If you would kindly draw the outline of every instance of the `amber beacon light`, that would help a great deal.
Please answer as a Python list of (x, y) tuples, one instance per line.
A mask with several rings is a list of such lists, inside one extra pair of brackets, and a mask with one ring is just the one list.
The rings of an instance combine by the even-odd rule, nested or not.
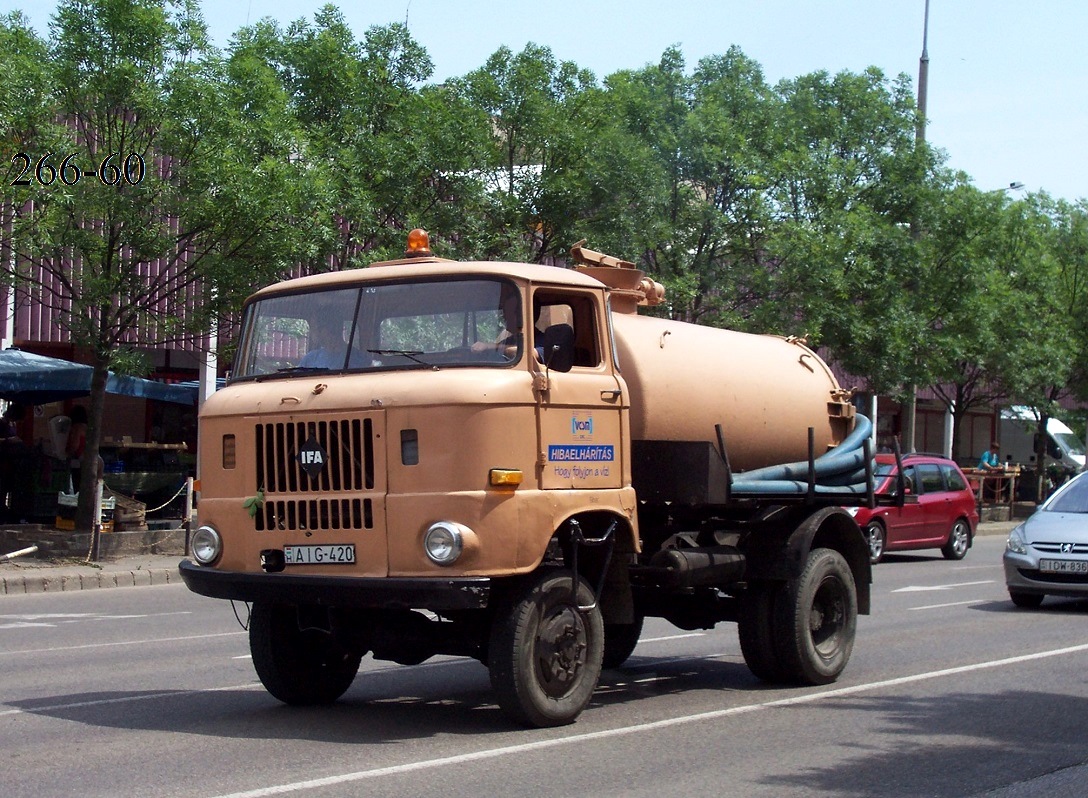
[(405, 256), (410, 258), (415, 257), (428, 257), (432, 255), (429, 244), (429, 235), (425, 230), (417, 228), (410, 231), (408, 235), (406, 252)]

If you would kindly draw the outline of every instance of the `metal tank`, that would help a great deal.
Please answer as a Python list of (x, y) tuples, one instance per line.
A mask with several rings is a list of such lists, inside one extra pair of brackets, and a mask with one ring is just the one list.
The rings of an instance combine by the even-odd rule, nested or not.
[(800, 339), (745, 333), (636, 314), (638, 307), (660, 303), (664, 290), (627, 262), (577, 247), (572, 252), (580, 270), (610, 285), (614, 333), (620, 369), (630, 391), (630, 420), (632, 441), (705, 441), (718, 445), (716, 425), (720, 426), (733, 473), (807, 460), (809, 453), (809, 428), (813, 429), (813, 454), (818, 457), (836, 448), (854, 428), (855, 414), (849, 399), (852, 392), (842, 389), (827, 364)]
[(799, 340), (749, 334), (626, 313), (614, 313), (613, 322), (620, 367), (631, 394), (630, 424), (632, 440), (716, 441), (715, 425), (720, 425), (732, 468), (736, 472), (807, 459), (809, 427), (813, 429), (814, 454), (818, 456), (840, 443), (852, 425), (850, 404), (826, 364)]

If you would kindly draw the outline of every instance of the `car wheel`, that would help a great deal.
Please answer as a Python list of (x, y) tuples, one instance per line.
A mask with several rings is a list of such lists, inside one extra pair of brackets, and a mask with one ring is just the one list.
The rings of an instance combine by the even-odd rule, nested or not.
[(1021, 608), (1030, 609), (1038, 608), (1041, 604), (1045, 596), (1042, 594), (1026, 593), (1009, 589), (1009, 595), (1014, 605)]
[(970, 544), (970, 528), (964, 519), (958, 519), (953, 525), (951, 532), (947, 541), (941, 550), (944, 557), (951, 560), (962, 560), (965, 556)]
[(876, 564), (880, 562), (885, 552), (886, 544), (886, 533), (882, 524), (878, 521), (869, 521), (865, 529), (865, 532), (869, 545), (871, 564)]

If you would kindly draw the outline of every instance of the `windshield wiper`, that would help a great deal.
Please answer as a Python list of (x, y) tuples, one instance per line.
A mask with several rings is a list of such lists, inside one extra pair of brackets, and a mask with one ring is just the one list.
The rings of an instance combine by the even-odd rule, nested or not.
[(259, 382), (283, 377), (327, 372), (331, 370), (325, 367), (303, 366), (293, 366), (280, 368), (273, 372), (268, 372), (253, 376), (253, 380)]
[(424, 354), (422, 350), (404, 350), (382, 349), (367, 349), (367, 353), (383, 356), (403, 356), (421, 365), (428, 366), (432, 365), (417, 356)]

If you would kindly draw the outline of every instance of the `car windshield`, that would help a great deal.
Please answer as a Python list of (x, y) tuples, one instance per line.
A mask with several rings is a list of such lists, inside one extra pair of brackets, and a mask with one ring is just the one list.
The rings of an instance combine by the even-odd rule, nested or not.
[(1088, 513), (1088, 479), (1078, 478), (1066, 486), (1049, 501), (1043, 509), (1049, 512), (1074, 513)]
[(508, 365), (520, 356), (521, 297), (512, 283), (497, 279), (484, 278), (457, 280), (426, 280), (366, 285), (272, 296), (251, 303), (246, 307), (234, 374), (235, 379), (310, 374), (319, 371), (347, 371), (430, 368), (451, 366)]

